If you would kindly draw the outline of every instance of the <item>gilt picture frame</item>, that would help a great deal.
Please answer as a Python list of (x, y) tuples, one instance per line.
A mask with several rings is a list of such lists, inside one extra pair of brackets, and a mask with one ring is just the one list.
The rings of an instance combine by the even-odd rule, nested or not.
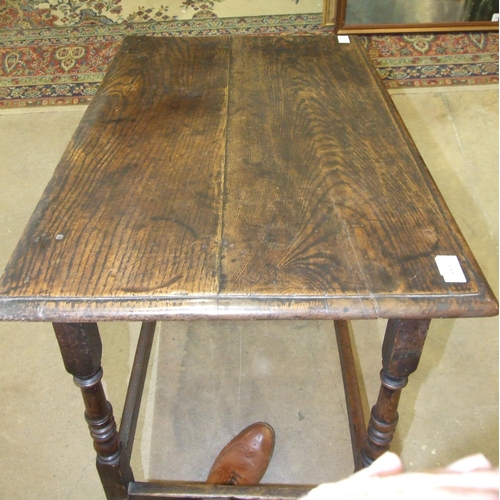
[[(323, 21), (324, 26), (333, 26), (336, 34), (348, 34), (391, 33), (418, 32), (478, 31), (494, 31), (499, 29), (498, 16), (498, 0), (428, 0), (436, 2), (434, 6), (440, 3), (448, 9), (428, 9), (421, 0), (381, 0), (387, 9), (388, 19), (381, 18), (384, 10), (380, 8), (381, 3), (376, 0), (324, 0)], [(398, 11), (398, 2), (403, 2), (399, 19), (394, 18)], [(411, 10), (412, 1), (415, 1), (415, 14)], [(450, 11), (449, 5), (457, 11)], [(416, 15), (416, 8), (422, 11)], [(455, 2), (448, 4), (444, 2)]]

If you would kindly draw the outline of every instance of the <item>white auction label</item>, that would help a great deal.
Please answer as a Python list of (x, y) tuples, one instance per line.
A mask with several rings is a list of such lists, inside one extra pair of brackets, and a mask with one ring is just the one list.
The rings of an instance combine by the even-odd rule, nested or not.
[(338, 35), (338, 42), (341, 43), (350, 43), (350, 39), (348, 35)]
[(443, 277), (445, 282), (450, 283), (463, 283), (467, 282), (467, 281), (457, 256), (453, 255), (439, 255), (435, 256), (435, 260), (440, 273)]

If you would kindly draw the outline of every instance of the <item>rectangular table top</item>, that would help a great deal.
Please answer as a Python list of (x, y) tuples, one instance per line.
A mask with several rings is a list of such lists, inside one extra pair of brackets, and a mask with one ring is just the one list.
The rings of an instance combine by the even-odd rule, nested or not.
[[(188, 38), (127, 37), (65, 152), (0, 281), (0, 320), (76, 321), (220, 318), (423, 318), (496, 315), (499, 306), (395, 108), (358, 40), (341, 45), (334, 36), (252, 37), (246, 36)], [(455, 256), (466, 282), (450, 279), (436, 263), (435, 256)]]

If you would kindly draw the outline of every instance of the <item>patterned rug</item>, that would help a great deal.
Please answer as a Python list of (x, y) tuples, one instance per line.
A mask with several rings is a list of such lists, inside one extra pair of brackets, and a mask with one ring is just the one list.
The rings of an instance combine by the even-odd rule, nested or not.
[[(195, 12), (191, 19), (181, 19), (177, 16), (170, 16), (166, 7), (141, 7), (125, 14), (121, 8), (121, 0), (92, 0), (87, 2), (55, 0), (49, 2), (41, 0), (0, 0), (0, 108), (78, 104), (87, 104), (94, 95), (107, 68), (124, 36), (134, 34), (157, 36), (212, 36), (224, 34), (239, 35), (294, 35), (299, 34), (333, 36), (332, 28), (321, 27), (321, 14), (272, 15), (231, 18), (220, 18), (213, 12), (214, 2), (223, 0), (183, 0), (182, 6)], [(362, 40), (387, 88), (394, 88), (498, 83), (498, 33), (491, 32), (469, 33), (386, 35), (361, 36)]]

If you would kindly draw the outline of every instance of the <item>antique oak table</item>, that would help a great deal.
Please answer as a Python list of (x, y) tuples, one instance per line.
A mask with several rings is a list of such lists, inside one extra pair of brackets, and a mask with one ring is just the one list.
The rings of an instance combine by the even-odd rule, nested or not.
[[(397, 406), (401, 390), (417, 366), (431, 318), (497, 315), (497, 302), (390, 99), (357, 39), (341, 45), (335, 36), (274, 37), (126, 38), (94, 99), (87, 110), (15, 250), (0, 282), (0, 316), (3, 321), (52, 321), (66, 368), (82, 391), (86, 417), (97, 453), (97, 467), (108, 499), (185, 498), (297, 498), (312, 486), (207, 486), (197, 483), (147, 483), (134, 481), (129, 460), (156, 320), (235, 319), (333, 319), (341, 358), (356, 469), (365, 466), (389, 448), (397, 420)], [(119, 432), (102, 387), (101, 346), (97, 321), (144, 321)], [(346, 320), (385, 318), (389, 320), (382, 350), (381, 388), (366, 431)]]

